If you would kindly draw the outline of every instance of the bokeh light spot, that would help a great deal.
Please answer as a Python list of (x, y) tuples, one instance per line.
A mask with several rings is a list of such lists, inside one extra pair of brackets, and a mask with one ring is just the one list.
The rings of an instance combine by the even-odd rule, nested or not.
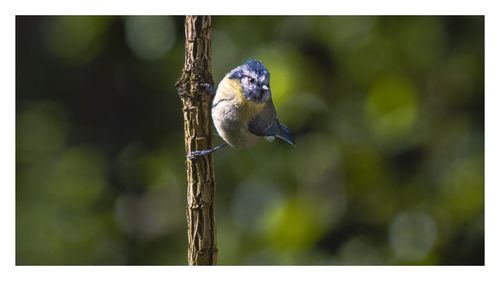
[(402, 77), (388, 76), (377, 81), (372, 87), (367, 98), (365, 111), (367, 120), (374, 132), (376, 136), (383, 140), (386, 140), (403, 136), (409, 133), (416, 120), (418, 107), (415, 89), (409, 81)]
[(385, 257), (382, 249), (378, 247), (371, 241), (367, 237), (363, 236), (355, 236), (342, 245), (339, 251), (339, 255), (334, 259), (334, 264), (341, 264), (350, 265), (354, 264), (359, 265), (372, 265), (381, 264), (385, 261)]
[(125, 19), (125, 32), (128, 45), (137, 57), (144, 60), (155, 60), (160, 58), (165, 55), (168, 50), (173, 46), (177, 39), (175, 31), (176, 29), (174, 20), (170, 17), (158, 16), (132, 16)]
[(66, 114), (62, 107), (58, 104), (53, 102), (41, 102), (27, 106), (24, 110), (17, 114), (16, 138), (17, 144), (16, 149), (18, 153), (17, 160), (26, 163), (30, 163), (41, 160), (53, 154), (63, 146), (67, 137), (67, 119)]
[[(249, 181), (241, 184), (236, 191), (232, 203), (232, 216), (234, 222), (241, 230), (252, 233), (260, 233), (263, 229), (263, 222), (265, 218), (274, 205), (280, 204), (283, 199), (281, 192), (277, 187), (269, 183), (260, 181)], [(266, 194), (266, 196), (262, 196), (262, 194)]]
[(292, 251), (304, 249), (310, 247), (314, 242), (322, 233), (322, 228), (315, 223), (315, 216), (314, 209), (310, 202), (297, 199), (282, 201), (282, 204), (276, 204), (266, 218), (265, 225), (265, 229), (269, 242), (268, 246), (280, 250), (292, 250)]
[(319, 35), (327, 42), (331, 45), (331, 47), (337, 51), (344, 51), (358, 48), (366, 43), (366, 41), (370, 39), (376, 19), (375, 17), (363, 16), (365, 17), (345, 16), (340, 17), (333, 17), (327, 18), (323, 21), (319, 21), (317, 24)]
[(139, 195), (129, 194), (123, 194), (116, 200), (115, 209), (115, 216), (122, 230), (132, 237), (144, 240), (150, 240), (159, 236), (173, 231), (179, 226), (182, 221), (182, 208), (180, 205), (180, 195), (175, 188), (164, 188), (162, 189), (155, 189)]
[(468, 157), (450, 167), (449, 171), (444, 176), (441, 183), (441, 190), (442, 206), (449, 211), (455, 220), (460, 221), (464, 221), (478, 214), (483, 213), (484, 207), (484, 157), (480, 155)]
[(78, 64), (87, 62), (94, 58), (101, 46), (103, 42), (100, 38), (103, 34), (110, 22), (110, 18), (93, 16), (61, 16), (48, 18), (43, 26), (42, 33), (45, 45), (49, 52), (54, 56), (68, 63)]
[(57, 196), (64, 199), (63, 201), (75, 208), (79, 207), (88, 208), (89, 204), (96, 200), (107, 184), (104, 175), (104, 165), (102, 157), (94, 150), (88, 147), (75, 147), (65, 151), (54, 165), (52, 173), (49, 175), (49, 179), (47, 183), (48, 191)]
[(419, 212), (405, 212), (396, 216), (391, 223), (389, 230), (389, 243), (393, 252), (398, 259), (409, 262), (414, 262), (422, 260), (431, 250), (436, 242), (437, 230), (435, 222), (430, 216), (425, 213)]
[(397, 27), (399, 40), (398, 40), (401, 50), (404, 55), (402, 61), (409, 63), (416, 69), (422, 68), (424, 70), (428, 70), (433, 63), (443, 57), (443, 41), (445, 37), (443, 26), (436, 17), (429, 17), (410, 17), (402, 21)]
[(116, 159), (115, 166), (118, 181), (126, 187), (126, 191), (119, 195), (115, 202), (114, 209), (115, 218), (121, 230), (131, 237), (147, 241), (177, 230), (183, 221), (184, 211), (182, 204), (181, 187), (175, 172), (170, 166), (169, 159), (162, 150), (152, 150), (139, 143), (131, 143), (121, 151)]

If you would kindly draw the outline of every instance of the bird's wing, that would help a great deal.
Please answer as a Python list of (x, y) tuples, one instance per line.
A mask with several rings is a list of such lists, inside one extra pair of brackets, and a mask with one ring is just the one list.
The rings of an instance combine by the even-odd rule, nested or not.
[(256, 135), (261, 136), (275, 136), (279, 134), (280, 130), (280, 125), (277, 116), (276, 111), (272, 102), (272, 100), (269, 100), (263, 110), (259, 113), (249, 122), (248, 127), (249, 131)]

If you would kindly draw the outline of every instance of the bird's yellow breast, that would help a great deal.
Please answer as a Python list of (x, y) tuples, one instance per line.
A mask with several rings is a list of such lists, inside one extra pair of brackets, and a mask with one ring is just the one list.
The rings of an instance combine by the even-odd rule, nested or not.
[(214, 105), (218, 100), (231, 100), (231, 105), (237, 109), (239, 114), (239, 118), (246, 119), (247, 122), (254, 118), (254, 117), (264, 109), (266, 103), (258, 103), (251, 100), (246, 99), (244, 95), (243, 90), (239, 81), (235, 79), (230, 79), (226, 76), (220, 83), (217, 89), (217, 93), (214, 101)]

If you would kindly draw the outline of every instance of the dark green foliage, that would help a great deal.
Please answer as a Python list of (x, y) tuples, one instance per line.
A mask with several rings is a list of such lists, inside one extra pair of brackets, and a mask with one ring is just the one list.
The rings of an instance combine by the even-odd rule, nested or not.
[[(280, 119), (295, 134), (296, 148), (283, 142), (263, 143), (249, 150), (222, 149), (214, 155), (217, 185), (216, 202), (218, 264), (484, 264), (484, 17), (338, 17), (212, 17), (213, 74), (216, 84), (229, 70), (250, 58), (258, 58), (270, 69), (273, 98)], [(185, 264), (187, 248), (185, 218), (185, 158), (181, 104), (175, 86), (184, 62), (183, 17), (16, 17), (16, 264)]]

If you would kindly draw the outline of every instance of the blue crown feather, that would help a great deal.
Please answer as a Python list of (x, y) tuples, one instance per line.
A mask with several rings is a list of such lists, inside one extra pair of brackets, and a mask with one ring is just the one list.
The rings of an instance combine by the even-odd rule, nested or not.
[(259, 76), (263, 75), (265, 76), (269, 76), (269, 72), (266, 68), (263, 63), (257, 60), (252, 58), (247, 60), (243, 64), (232, 70), (229, 74), (229, 78), (234, 79), (240, 79), (245, 73), (252, 72), (256, 73)]
[(261, 75), (269, 75), (269, 71), (266, 68), (263, 63), (257, 60), (252, 58), (253, 59), (249, 59), (241, 66), (244, 68), (248, 70), (256, 73), (260, 76)]

